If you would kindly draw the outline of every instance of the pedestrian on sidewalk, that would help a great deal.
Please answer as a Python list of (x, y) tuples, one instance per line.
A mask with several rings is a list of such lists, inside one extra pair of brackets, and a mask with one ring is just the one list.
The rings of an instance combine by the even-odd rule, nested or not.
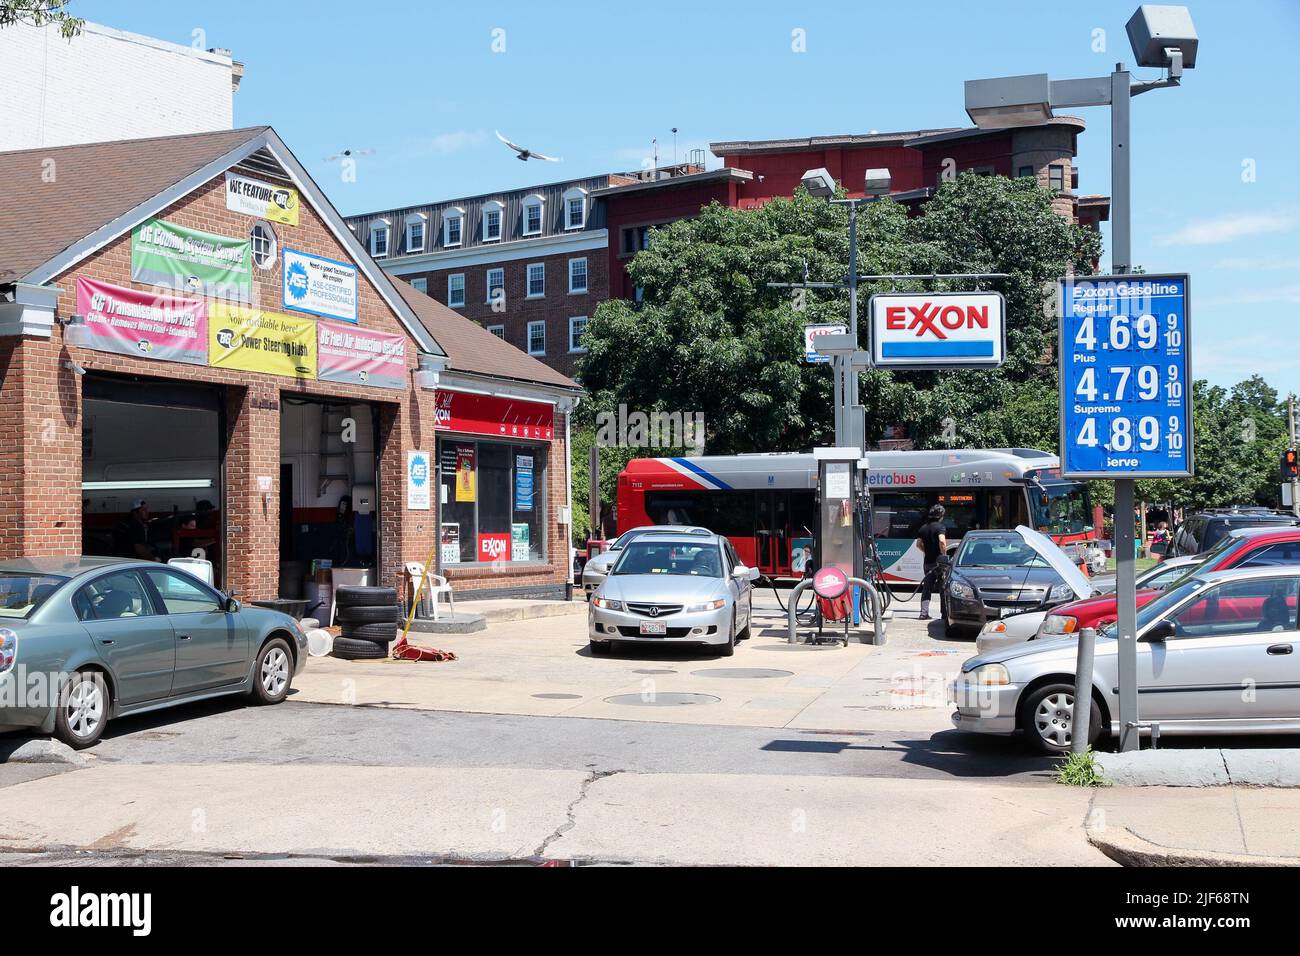
[(937, 504), (929, 510), (927, 523), (922, 526), (914, 544), (923, 551), (923, 578), (921, 583), (920, 620), (930, 620), (929, 608), (931, 596), (938, 584), (941, 557), (946, 554), (947, 544), (944, 521), (945, 507)]

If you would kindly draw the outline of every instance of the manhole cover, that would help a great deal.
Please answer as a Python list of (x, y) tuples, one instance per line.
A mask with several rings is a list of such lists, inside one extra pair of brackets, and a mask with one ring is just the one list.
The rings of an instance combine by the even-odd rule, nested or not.
[(537, 693), (530, 696), (539, 699), (566, 700), (581, 699), (581, 695), (562, 693)]
[(633, 673), (645, 675), (655, 675), (676, 674), (677, 672), (672, 669), (634, 669)]
[(691, 672), (692, 676), (722, 678), (753, 679), (790, 677), (794, 673), (786, 670), (763, 668), (711, 668)]
[(709, 704), (719, 702), (720, 698), (712, 695), (675, 692), (663, 692), (649, 695), (633, 694), (628, 694), (605, 698), (606, 703), (634, 706), (675, 706), (699, 704)]
[(812, 651), (843, 650), (843, 645), (838, 642), (831, 644), (790, 644), (786, 643), (770, 645), (757, 646), (752, 649), (759, 651), (775, 651), (780, 652), (799, 651), (803, 652)]

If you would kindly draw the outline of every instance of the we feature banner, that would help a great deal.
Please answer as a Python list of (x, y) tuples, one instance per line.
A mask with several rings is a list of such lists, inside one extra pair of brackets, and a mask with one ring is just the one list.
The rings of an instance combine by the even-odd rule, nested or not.
[(133, 230), (131, 246), (131, 279), (136, 282), (214, 298), (250, 302), (252, 285), (251, 241), (204, 232), (157, 219), (148, 219)]
[(403, 335), (367, 330), (354, 326), (339, 325), (322, 321), (318, 323), (318, 337), (317, 377), (321, 380), (393, 389), (403, 389), (407, 387), (406, 339)]
[(272, 374), (301, 379), (314, 379), (317, 372), (317, 334), (315, 321), (223, 302), (213, 302), (209, 314), (209, 362), (211, 366)]
[(225, 175), (226, 185), (226, 207), (231, 211), (279, 223), (297, 226), (299, 221), (299, 195), (297, 189), (276, 185), (228, 171)]
[(160, 294), (139, 291), (83, 277), (76, 277), (77, 312), (83, 316), (91, 334), (90, 349), (151, 359), (206, 365), (208, 356), (207, 305), (206, 300), (181, 298), (168, 293)]

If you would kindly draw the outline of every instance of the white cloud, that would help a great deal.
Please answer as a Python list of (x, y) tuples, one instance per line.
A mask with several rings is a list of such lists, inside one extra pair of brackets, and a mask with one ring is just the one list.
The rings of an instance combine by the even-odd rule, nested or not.
[(485, 141), (487, 135), (481, 130), (460, 130), (438, 134), (429, 141), (429, 145), (433, 152), (442, 155), (450, 155), (479, 145)]
[(1300, 270), (1300, 257), (1289, 258), (1275, 255), (1254, 257), (1231, 257), (1222, 259), (1215, 263), (1213, 268), (1217, 269), (1241, 271), (1253, 271)]
[(1190, 222), (1182, 228), (1157, 240), (1157, 244), (1164, 246), (1179, 245), (1203, 245), (1230, 242), (1237, 239), (1262, 234), (1291, 231), (1299, 224), (1294, 214), (1278, 212), (1261, 212), (1225, 215), (1215, 218)]

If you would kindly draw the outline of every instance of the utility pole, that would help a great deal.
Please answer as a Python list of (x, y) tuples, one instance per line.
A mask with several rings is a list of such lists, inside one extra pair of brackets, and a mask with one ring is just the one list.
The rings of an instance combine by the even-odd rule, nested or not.
[[(1293, 392), (1288, 397), (1288, 449), (1295, 449), (1297, 445), (1296, 406), (1296, 398)], [(1293, 514), (1300, 516), (1300, 478), (1292, 477), (1290, 481), (1291, 499), (1291, 506)]]

